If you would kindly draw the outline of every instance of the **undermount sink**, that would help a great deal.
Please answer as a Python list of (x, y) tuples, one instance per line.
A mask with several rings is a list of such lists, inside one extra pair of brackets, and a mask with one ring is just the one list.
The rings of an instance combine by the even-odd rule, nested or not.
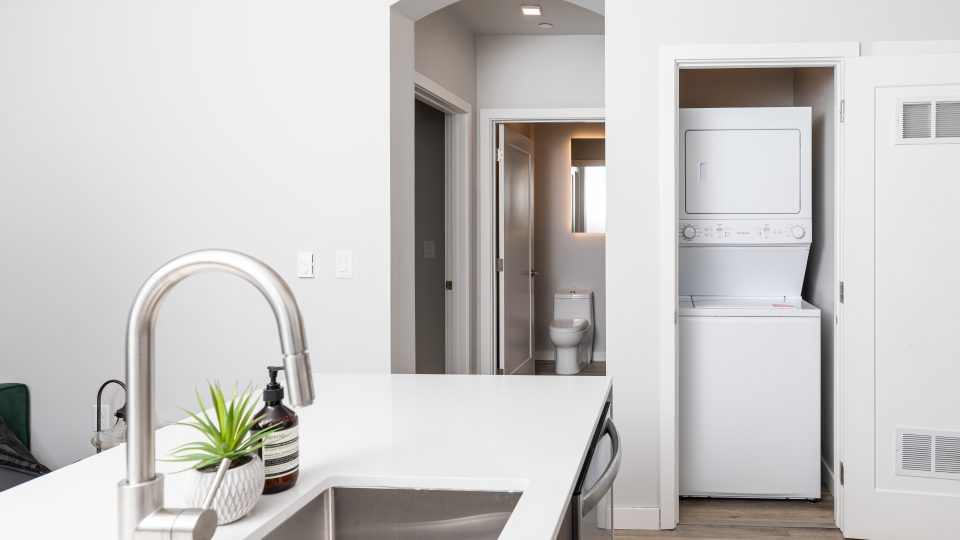
[(299, 539), (322, 540), (411, 540), (494, 539), (498, 537), (518, 502), (521, 492), (375, 488), (345, 488), (337, 487), (326, 490), (264, 538), (271, 540)]

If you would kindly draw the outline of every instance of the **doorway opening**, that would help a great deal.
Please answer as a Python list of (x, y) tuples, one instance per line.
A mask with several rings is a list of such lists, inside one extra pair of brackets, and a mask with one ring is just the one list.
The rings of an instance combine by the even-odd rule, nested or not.
[(429, 78), (416, 72), (414, 89), (413, 150), (413, 238), (416, 249), (413, 277), (414, 359), (412, 373), (463, 374), (476, 372), (472, 362), (473, 335), (471, 328), (473, 324), (471, 286), (473, 275), (471, 260), (472, 202), (470, 185), (472, 108), (470, 104)]
[[(677, 471), (679, 500), (677, 522), (680, 526), (717, 525), (775, 528), (823, 528), (824, 537), (839, 537), (839, 503), (833, 496), (839, 486), (836, 394), (838, 366), (838, 204), (839, 171), (835, 157), (840, 137), (839, 62), (751, 66), (728, 62), (724, 65), (679, 65), (676, 74), (679, 135), (676, 146), (682, 158), (676, 162), (675, 209), (678, 248), (677, 311)], [(767, 118), (783, 117), (807, 109), (810, 151), (804, 166), (799, 131), (768, 129), (745, 145), (773, 161), (771, 150), (759, 151), (782, 133), (796, 153), (786, 168), (799, 179), (803, 167), (809, 167), (808, 195), (789, 193), (791, 209), (780, 208), (771, 194), (771, 209), (756, 209), (757, 214), (786, 212), (771, 219), (769, 232), (760, 225), (757, 244), (775, 252), (768, 260), (784, 263), (781, 269), (759, 261), (751, 270), (746, 259), (757, 256), (749, 241), (734, 243), (728, 237), (741, 234), (739, 217), (710, 209), (702, 196), (734, 206), (763, 200), (756, 189), (730, 198), (731, 184), (720, 194), (711, 190), (710, 179), (722, 183), (725, 157), (738, 149), (721, 147), (752, 133), (741, 125), (731, 129), (731, 139), (721, 139), (723, 128), (683, 126), (718, 118)], [(764, 301), (755, 284), (718, 283), (725, 274), (734, 282), (753, 272), (762, 277), (777, 272), (774, 286), (799, 291), (797, 298), (785, 292), (781, 301), (769, 305), (797, 307), (788, 314), (756, 310), (747, 318), (744, 303), (760, 306)], [(737, 426), (723, 437), (735, 448), (756, 459), (710, 458), (725, 454), (709, 443), (709, 429), (703, 424), (704, 416), (720, 410), (736, 410)], [(783, 366), (767, 370), (748, 368), (755, 327), (768, 320), (777, 326), (759, 330), (762, 335), (783, 330), (782, 350), (754, 348), (759, 367), (783, 358)], [(720, 376), (696, 368), (701, 360), (730, 361), (744, 368), (730, 385)], [(802, 467), (804, 477), (767, 482), (781, 466)], [(795, 398), (778, 400), (776, 386), (791, 376)], [(750, 175), (744, 164), (760, 156), (747, 152), (733, 174), (739, 181)], [(763, 173), (761, 191), (769, 187), (779, 163), (769, 163)], [(745, 330), (741, 338), (728, 339), (741, 322)], [(723, 335), (712, 333), (711, 325), (723, 324)], [(724, 151), (710, 158), (704, 157), (714, 146)], [(784, 238), (779, 243), (772, 240), (780, 228)], [(710, 306), (730, 307), (721, 313)], [(738, 291), (724, 294), (724, 285)], [(807, 450), (791, 454), (798, 445)], [(805, 367), (790, 376), (801, 362)]]
[(414, 275), (415, 259), (422, 256), (422, 245), (417, 245), (413, 228), (413, 106), (405, 95), (412, 83), (428, 78), (461, 98), (461, 102), (479, 111), (475, 122), (469, 117), (468, 137), (478, 133), (477, 146), (465, 145), (466, 154), (478, 164), (453, 186), (463, 188), (463, 198), (455, 196), (457, 216), (469, 216), (452, 247), (463, 250), (467, 276), (453, 279), (453, 295), (463, 294), (468, 309), (456, 309), (470, 324), (458, 327), (455, 337), (473, 346), (457, 349), (456, 359), (466, 359), (466, 369), (456, 373), (497, 374), (496, 258), (495, 197), (492, 150), (496, 148), (492, 122), (602, 121), (604, 93), (603, 3), (583, 4), (564, 0), (547, 0), (537, 3), (543, 12), (537, 16), (525, 15), (516, 3), (506, 0), (463, 0), (427, 6), (415, 0), (398, 0), (391, 8), (391, 289), (391, 364), (394, 372), (413, 372), (416, 353), (414, 319), (415, 308)]
[(503, 374), (574, 375), (605, 375), (605, 186), (605, 131), (602, 119), (574, 122), (549, 119), (515, 119), (492, 123), (495, 146), (491, 150), (496, 205), (491, 223), (498, 271), (491, 284), (495, 294), (497, 372)]
[(418, 246), (422, 246), (422, 252), (415, 263), (415, 319), (416, 373), (440, 374), (446, 372), (446, 356), (445, 343), (446, 325), (445, 300), (447, 281), (445, 260), (446, 198), (445, 176), (446, 158), (445, 113), (419, 100), (415, 104), (415, 237)]

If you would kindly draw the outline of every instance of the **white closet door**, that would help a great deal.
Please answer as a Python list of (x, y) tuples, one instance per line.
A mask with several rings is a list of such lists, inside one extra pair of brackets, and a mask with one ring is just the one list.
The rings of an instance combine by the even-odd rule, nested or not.
[[(910, 540), (960, 538), (960, 474), (944, 474), (945, 470), (960, 466), (960, 454), (948, 450), (950, 438), (934, 460), (935, 441), (927, 452), (922, 435), (905, 455), (914, 470), (898, 474), (897, 430), (940, 430), (960, 434), (960, 285), (960, 259), (957, 224), (960, 207), (960, 143), (947, 137), (957, 125), (955, 102), (960, 102), (960, 55), (865, 57), (847, 61), (845, 81), (844, 172), (841, 202), (843, 209), (843, 256), (841, 274), (844, 285), (842, 350), (843, 434), (841, 451), (844, 503), (842, 530), (847, 537)], [(931, 108), (910, 107), (905, 124), (900, 121), (903, 103), (929, 103)], [(929, 129), (930, 139), (923, 142), (916, 132)], [(905, 130), (912, 139), (908, 145), (900, 140)]]
[(504, 375), (521, 374), (534, 374), (533, 343), (533, 298), (534, 292), (532, 278), (533, 264), (533, 179), (534, 169), (532, 141), (520, 133), (501, 124), (499, 128), (499, 139), (502, 151), (499, 166), (499, 257), (504, 261), (499, 283), (500, 367)]

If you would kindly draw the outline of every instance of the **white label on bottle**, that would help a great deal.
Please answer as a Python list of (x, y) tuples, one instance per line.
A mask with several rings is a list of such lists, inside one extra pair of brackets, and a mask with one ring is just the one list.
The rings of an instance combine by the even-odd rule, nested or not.
[(265, 477), (269, 479), (287, 475), (297, 470), (299, 466), (299, 425), (283, 430), (275, 431), (266, 437), (266, 443), (262, 448), (262, 453), (265, 469)]

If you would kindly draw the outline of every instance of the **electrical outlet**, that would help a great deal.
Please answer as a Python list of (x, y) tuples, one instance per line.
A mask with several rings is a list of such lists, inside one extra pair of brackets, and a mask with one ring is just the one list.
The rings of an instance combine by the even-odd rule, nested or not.
[[(101, 429), (106, 429), (113, 425), (112, 419), (113, 417), (111, 409), (111, 405), (107, 403), (103, 403), (101, 406), (101, 412), (100, 421)], [(96, 404), (92, 404), (93, 429), (96, 429), (97, 422), (96, 409)]]

